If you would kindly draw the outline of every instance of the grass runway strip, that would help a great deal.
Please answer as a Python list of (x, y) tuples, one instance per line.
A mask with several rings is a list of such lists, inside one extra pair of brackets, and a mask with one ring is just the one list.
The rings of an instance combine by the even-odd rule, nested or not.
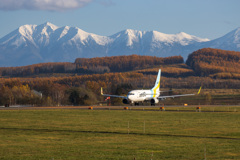
[(144, 133), (135, 133), (131, 132), (131, 133), (118, 132), (114, 132), (98, 131), (90, 131), (74, 130), (58, 130), (42, 129), (33, 129), (17, 128), (0, 128), (0, 130), (7, 130), (24, 131), (28, 131), (45, 132), (77, 132), (81, 133), (104, 134), (117, 134), (122, 135), (126, 134), (137, 135), (156, 136), (160, 136), (173, 137), (180, 137), (197, 138), (201, 138), (218, 139), (226, 139), (239, 140), (240, 142), (240, 138), (232, 137), (215, 137), (205, 136), (207, 137), (199, 136), (184, 135), (180, 135), (162, 134)]
[(91, 110), (44, 109), (40, 110), (0, 110), (0, 159), (135, 159), (212, 159), (240, 159), (240, 112), (160, 112), (150, 111), (146, 112), (119, 110)]

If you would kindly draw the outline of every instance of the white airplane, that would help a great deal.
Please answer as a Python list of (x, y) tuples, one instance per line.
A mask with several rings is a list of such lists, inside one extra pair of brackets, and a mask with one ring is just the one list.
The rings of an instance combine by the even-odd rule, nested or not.
[[(133, 90), (129, 92), (127, 96), (111, 95), (107, 94), (103, 94), (103, 91), (101, 87), (101, 95), (108, 97), (124, 98), (122, 102), (125, 104), (132, 104), (139, 105), (139, 103), (143, 103), (145, 101), (150, 101), (152, 106), (159, 102), (159, 100), (163, 100), (167, 98), (172, 98), (186, 96), (190, 96), (197, 95), (195, 94), (188, 94), (178, 95), (164, 96), (160, 96), (160, 85), (161, 69), (159, 69), (159, 70), (155, 84), (155, 85), (152, 89), (146, 90)], [(201, 92), (201, 86), (200, 88), (197, 94)]]

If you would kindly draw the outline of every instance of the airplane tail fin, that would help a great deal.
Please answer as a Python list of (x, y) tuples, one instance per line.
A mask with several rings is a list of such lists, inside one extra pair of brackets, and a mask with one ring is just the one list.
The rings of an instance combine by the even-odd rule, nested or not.
[(199, 88), (199, 90), (197, 94), (201, 94), (200, 93), (202, 86)]
[(159, 70), (155, 84), (155, 85), (152, 89), (154, 95), (156, 95), (160, 90), (160, 81), (161, 73), (161, 69), (159, 69)]

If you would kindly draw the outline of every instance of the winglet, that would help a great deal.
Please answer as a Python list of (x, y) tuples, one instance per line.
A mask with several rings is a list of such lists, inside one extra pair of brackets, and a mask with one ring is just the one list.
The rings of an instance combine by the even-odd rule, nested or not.
[(198, 94), (200, 94), (200, 93), (202, 86), (199, 88)]
[(103, 90), (101, 86), (101, 95), (103, 95)]

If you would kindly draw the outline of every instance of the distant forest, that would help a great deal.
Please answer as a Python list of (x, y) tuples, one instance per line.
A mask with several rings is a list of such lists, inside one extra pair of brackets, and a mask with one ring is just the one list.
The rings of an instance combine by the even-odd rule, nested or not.
[(198, 76), (210, 76), (215, 78), (240, 79), (240, 52), (231, 51), (227, 51), (218, 49), (205, 48), (194, 52), (190, 54), (186, 62), (186, 64), (192, 68)]
[(117, 56), (113, 57), (91, 58), (79, 58), (75, 60), (75, 63), (64, 62), (50, 63), (43, 63), (26, 66), (18, 67), (0, 67), (0, 76), (19, 77), (23, 77), (41, 74), (45, 74), (54, 73), (64, 73), (87, 74), (101, 73), (118, 72), (125, 72), (130, 71), (147, 68), (150, 68), (162, 65), (183, 63), (183, 58), (180, 56), (176, 56), (164, 58), (147, 56), (130, 55), (132, 56)]
[[(182, 56), (176, 56), (164, 58), (147, 56), (140, 56), (136, 55), (126, 56), (107, 57), (86, 59), (87, 58), (77, 58), (74, 63), (62, 62), (64, 63), (43, 63), (20, 67), (0, 67), (0, 105), (11, 104), (58, 105), (92, 105), (104, 100), (100, 95), (100, 88), (104, 86), (104, 91), (107, 93), (125, 95), (130, 89), (141, 88), (151, 88), (155, 81), (158, 69), (162, 68), (161, 88), (179, 89), (183, 88), (196, 89), (202, 86), (207, 89), (240, 89), (240, 52), (235, 52), (216, 49), (206, 48), (194, 52), (190, 54), (185, 64)], [(42, 93), (41, 97), (38, 93)]]

